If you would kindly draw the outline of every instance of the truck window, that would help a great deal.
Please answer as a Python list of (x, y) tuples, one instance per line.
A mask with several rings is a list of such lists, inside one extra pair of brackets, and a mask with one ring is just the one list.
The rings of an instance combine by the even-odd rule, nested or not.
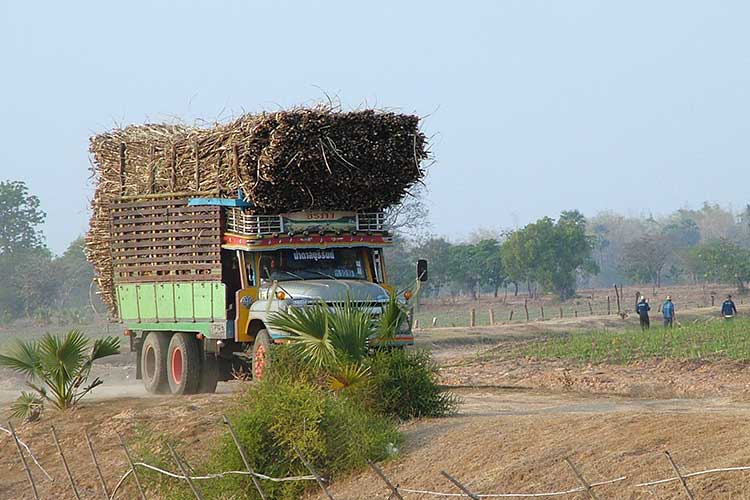
[(260, 271), (262, 280), (276, 280), (280, 281), (322, 279), (345, 279), (366, 280), (367, 276), (363, 255), (360, 249), (352, 248), (338, 248), (334, 249), (305, 249), (281, 250), (264, 253), (260, 261)]

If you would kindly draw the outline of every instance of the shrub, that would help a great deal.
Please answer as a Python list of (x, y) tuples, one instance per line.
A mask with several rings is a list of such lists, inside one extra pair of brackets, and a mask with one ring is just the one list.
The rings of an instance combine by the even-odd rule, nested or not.
[(438, 366), (433, 362), (429, 353), (425, 351), (390, 350), (378, 352), (368, 362), (371, 375), (371, 385), (369, 389), (369, 404), (383, 414), (395, 416), (404, 420), (413, 418), (446, 416), (456, 412), (459, 401), (458, 397), (442, 389), (438, 384)]
[[(322, 475), (329, 477), (365, 466), (368, 460), (381, 460), (388, 457), (399, 437), (395, 423), (366, 409), (351, 399), (333, 394), (321, 387), (303, 380), (291, 380), (287, 377), (270, 376), (248, 390), (237, 408), (231, 413), (230, 418), (254, 470), (271, 476), (280, 477), (310, 474), (294, 452), (295, 445)], [(254, 499), (259, 498), (248, 476), (231, 476), (216, 481), (211, 488), (204, 488), (204, 493), (210, 498), (237, 498)], [(244, 464), (231, 438), (227, 433), (205, 466), (206, 471), (244, 470)], [(315, 486), (308, 482), (278, 482), (263, 481), (264, 491), (270, 499), (297, 499), (305, 488)]]

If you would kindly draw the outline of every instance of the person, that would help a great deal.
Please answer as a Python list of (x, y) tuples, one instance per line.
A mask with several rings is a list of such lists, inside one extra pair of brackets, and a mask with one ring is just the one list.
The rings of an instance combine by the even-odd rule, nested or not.
[(737, 310), (735, 304), (732, 299), (732, 295), (727, 295), (726, 300), (722, 303), (721, 310), (721, 314), (727, 319), (731, 319), (737, 314)]
[(636, 311), (639, 317), (640, 323), (642, 330), (649, 329), (650, 327), (650, 321), (649, 316), (650, 306), (645, 296), (641, 296), (639, 301), (636, 306)]
[(673, 327), (674, 320), (675, 316), (675, 307), (672, 301), (671, 296), (668, 295), (662, 305), (662, 311), (663, 315), (664, 327)]

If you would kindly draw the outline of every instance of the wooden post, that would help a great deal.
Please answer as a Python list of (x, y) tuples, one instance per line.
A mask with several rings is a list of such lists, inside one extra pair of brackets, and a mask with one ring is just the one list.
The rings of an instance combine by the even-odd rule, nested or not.
[(593, 315), (593, 310), (591, 301), (588, 301), (588, 305), (590, 313), (590, 315), (594, 316)]
[(228, 428), (234, 443), (238, 450), (242, 460), (251, 477), (252, 481), (262, 500), (268, 500), (251, 466), (244, 450), (234, 429), (226, 415), (222, 415), (223, 421)]
[(565, 461), (571, 469), (581, 485), (582, 485), (590, 499), (591, 500), (598, 500), (594, 493), (591, 486), (584, 478), (571, 461), (567, 458), (564, 458)]
[(541, 319), (544, 320), (545, 320), (544, 309), (543, 305), (540, 305)]
[(514, 311), (512, 308), (510, 311), (508, 320), (509, 322), (512, 321), (513, 317)]
[(295, 452), (305, 466), (315, 478), (315, 479), (319, 486), (329, 499), (330, 500), (335, 500), (335, 499), (326, 487), (323, 478), (319, 476), (312, 466), (303, 456), (295, 444), (294, 448)]
[(713, 294), (711, 294), (711, 306), (714, 307), (715, 305), (715, 295)]
[(457, 488), (461, 490), (465, 495), (474, 500), (480, 500), (479, 496), (471, 491), (465, 486), (446, 472), (441, 470), (441, 474), (454, 484)]
[(559, 316), (561, 320), (563, 317), (563, 309), (561, 306), (559, 309)]
[(475, 308), (471, 308), (470, 311), (470, 327), (475, 327), (476, 325), (476, 312)]
[(118, 437), (121, 445), (126, 455), (128, 463), (129, 464), (138, 489), (141, 500), (147, 500), (137, 473), (135, 465), (122, 437), (118, 432)]
[(192, 479), (189, 474), (189, 470), (178, 455), (170, 443), (167, 443), (167, 446), (173, 458), (176, 463), (182, 474), (185, 478), (196, 499), (197, 500), (203, 500), (203, 497), (200, 491), (194, 483)]
[(126, 145), (123, 141), (120, 145), (119, 154), (120, 170), (119, 174), (120, 190), (120, 196), (123, 196), (125, 193), (126, 159)]
[(156, 191), (156, 153), (155, 146), (151, 145), (149, 149), (149, 175), (148, 184), (149, 194), (154, 194)]
[(201, 172), (200, 167), (199, 146), (197, 140), (193, 144), (193, 148), (195, 164), (195, 187), (196, 191), (200, 191)]
[(577, 309), (574, 309), (574, 317), (577, 318), (578, 316), (578, 314)]
[(493, 326), (495, 324), (495, 320), (494, 311), (491, 307), (488, 312), (489, 312), (489, 322), (490, 326)]
[(528, 308), (527, 299), (524, 299), (524, 306), (526, 318), (527, 323), (529, 320), (529, 313)]
[(611, 306), (610, 297), (611, 296), (607, 295), (607, 315), (611, 315)]
[(433, 328), (436, 327), (438, 318), (436, 316), (432, 318), (432, 326)]
[(16, 433), (11, 423), (8, 421), (8, 427), (10, 430), (15, 443), (24, 468), (26, 472), (34, 497), (37, 500), (40, 498), (30, 469), (24, 455)]
[(176, 191), (177, 187), (177, 161), (176, 146), (174, 143), (171, 148), (170, 161), (171, 167), (171, 171), (170, 184), (172, 191)]
[(617, 286), (618, 285), (614, 285), (615, 293), (616, 293), (617, 309), (618, 314), (621, 314), (621, 307), (620, 296)]
[(677, 466), (673, 460), (669, 451), (665, 451), (665, 454), (680, 481), (687, 496), (690, 500), (694, 500), (694, 497), (691, 491), (688, 487), (687, 483), (685, 479), (680, 472)]
[(89, 435), (87, 430), (84, 430), (84, 433), (91, 456), (92, 460), (98, 475), (104, 494), (105, 500), (109, 500), (109, 494), (105, 479), (101, 471), (92, 442)]
[(372, 461), (368, 460), (368, 462), (371, 467), (375, 472), (386, 484), (393, 494), (390, 496), (395, 496), (399, 500), (404, 500), (400, 493), (398, 492), (398, 488), (392, 484), (380, 468)]
[(52, 436), (65, 471), (74, 494), (77, 500), (82, 500), (77, 490), (74, 479), (66, 460), (62, 449), (58, 439), (56, 431), (54, 426), (51, 426), (51, 430)]
[(415, 319), (413, 325), (413, 330), (415, 330), (419, 329), (419, 319)]

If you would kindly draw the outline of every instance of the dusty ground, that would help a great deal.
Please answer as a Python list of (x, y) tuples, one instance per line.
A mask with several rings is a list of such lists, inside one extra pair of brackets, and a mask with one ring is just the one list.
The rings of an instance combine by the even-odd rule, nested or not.
[[(485, 355), (523, 342), (585, 328), (622, 328), (634, 322), (609, 315), (513, 323), (491, 327), (426, 329), (418, 332), (418, 345), (431, 349), (442, 367), (440, 378), (464, 399), (457, 417), (404, 424), (405, 440), (398, 458), (382, 466), (391, 479), (406, 488), (458, 493), (439, 473), (446, 470), (480, 493), (529, 493), (575, 488), (578, 483), (562, 459), (570, 456), (590, 482), (627, 476), (626, 480), (597, 489), (598, 499), (683, 498), (678, 482), (647, 488), (635, 486), (642, 481), (671, 477), (670, 467), (662, 451), (669, 450), (684, 471), (690, 472), (719, 467), (750, 466), (750, 432), (746, 424), (750, 415), (750, 370), (743, 364), (728, 362), (686, 362), (655, 360), (625, 366), (615, 365), (581, 366), (561, 361), (542, 362)], [(221, 394), (180, 398), (148, 396), (135, 380), (132, 354), (122, 354), (97, 367), (97, 372), (106, 382), (83, 407), (64, 417), (47, 411), (41, 422), (17, 426), (20, 435), (56, 481), (48, 482), (37, 468), (32, 469), (43, 498), (73, 498), (50, 435), (50, 425), (55, 424), (84, 499), (102, 498), (82, 432), (86, 428), (93, 438), (111, 490), (128, 467), (115, 433), (120, 433), (136, 448), (148, 436), (168, 435), (189, 460), (205, 452), (222, 430), (220, 415), (231, 402), (236, 385), (220, 384)], [(11, 439), (0, 431), (0, 499), (30, 498), (27, 481)], [(746, 471), (694, 477), (688, 481), (697, 498), (750, 498)], [(348, 478), (338, 478), (332, 490), (337, 499), (388, 498), (385, 488), (368, 470)], [(3, 371), (0, 375), (0, 406), (5, 405), (16, 395), (22, 380)], [(681, 311), (683, 321), (711, 314), (708, 310)], [(132, 484), (128, 483), (118, 498), (135, 498)], [(440, 497), (406, 493), (407, 499)], [(138, 459), (147, 450), (135, 449)], [(586, 498), (580, 493), (563, 498)]]

